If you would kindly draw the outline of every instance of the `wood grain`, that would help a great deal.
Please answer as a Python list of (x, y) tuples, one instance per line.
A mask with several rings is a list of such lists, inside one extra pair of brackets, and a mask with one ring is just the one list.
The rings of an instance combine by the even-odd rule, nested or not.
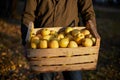
[(98, 46), (94, 46), (90, 47), (85, 47), (71, 48), (63, 48), (49, 49), (28, 49), (29, 54), (28, 52), (28, 57), (35, 57), (39, 58), (44, 57), (48, 57), (61, 56), (66, 56), (70, 55), (74, 56), (75, 55), (84, 55), (89, 54), (98, 53), (99, 50)]
[(48, 58), (40, 58), (33, 61), (30, 61), (30, 64), (33, 65), (40, 65), (38, 64), (43, 65), (56, 65), (69, 64), (74, 64), (78, 63), (76, 64), (81, 63), (95, 62), (97, 61), (97, 55), (95, 54), (96, 55), (92, 55), (78, 56), (66, 57), (62, 57)]
[(81, 70), (95, 70), (96, 68), (96, 63), (89, 63), (87, 64), (82, 64), (70, 65), (56, 66), (40, 66), (42, 67), (36, 66), (31, 66), (32, 71), (37, 72), (51, 72), (64, 71), (68, 71)]
[[(86, 47), (70, 48), (63, 48), (49, 49), (51, 48), (43, 49), (29, 49), (29, 48), (27, 49), (28, 53), (27, 54), (29, 55), (27, 55), (30, 60), (29, 62), (32, 70), (38, 72), (50, 72), (61, 71), (65, 71), (82, 70), (91, 70), (96, 69), (96, 67), (98, 59), (99, 54), (100, 42), (101, 39), (99, 35), (95, 29), (94, 27), (90, 27), (90, 30), (92, 34), (93, 34), (96, 39), (96, 44), (94, 46), (90, 47)], [(64, 28), (66, 27), (61, 28), (63, 27), (59, 27), (51, 28), (49, 27), (50, 30), (55, 30), (57, 31), (61, 29), (62, 30), (66, 29)], [(35, 31), (33, 32), (36, 32), (41, 29), (44, 29), (42, 28), (37, 28), (33, 30)], [(83, 29), (86, 27), (73, 27), (76, 29)]]

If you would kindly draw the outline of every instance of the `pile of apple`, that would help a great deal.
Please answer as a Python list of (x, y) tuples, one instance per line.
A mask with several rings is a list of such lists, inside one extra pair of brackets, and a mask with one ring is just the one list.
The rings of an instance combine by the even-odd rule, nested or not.
[(83, 47), (90, 47), (94, 45), (96, 41), (96, 38), (91, 34), (89, 30), (85, 29), (80, 29), (82, 30), (76, 29), (75, 29), (72, 27), (66, 27), (64, 30), (60, 31), (51, 30), (48, 28), (44, 28), (38, 31), (37, 32), (36, 34), (31, 37), (30, 41), (30, 45), (32, 49), (39, 49), (43, 48), (41, 49), (45, 48), (43, 49), (50, 48), (68, 48)]

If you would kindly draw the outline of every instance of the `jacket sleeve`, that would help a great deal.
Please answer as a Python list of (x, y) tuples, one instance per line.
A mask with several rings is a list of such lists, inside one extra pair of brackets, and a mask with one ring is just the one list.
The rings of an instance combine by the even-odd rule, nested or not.
[(86, 23), (89, 19), (90, 20), (94, 23), (95, 28), (96, 26), (96, 21), (95, 14), (92, 2), (92, 0), (80, 0), (78, 1), (78, 5), (79, 13), (80, 13), (84, 24), (86, 25)]
[(26, 0), (26, 1), (23, 13), (22, 18), (22, 23), (26, 25), (26, 27), (29, 23), (30, 22), (32, 21), (32, 23), (35, 19), (35, 13), (37, 5), (37, 0)]
[(25, 41), (26, 36), (28, 28), (29, 22), (34, 22), (35, 18), (35, 13), (37, 5), (37, 0), (26, 0), (23, 13), (22, 15), (21, 24), (21, 35), (22, 39), (22, 43), (24, 46), (26, 42)]

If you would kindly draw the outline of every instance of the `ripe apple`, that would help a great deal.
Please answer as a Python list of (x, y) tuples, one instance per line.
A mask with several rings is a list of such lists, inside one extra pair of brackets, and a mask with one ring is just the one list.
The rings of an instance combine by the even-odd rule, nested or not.
[(64, 34), (60, 33), (57, 35), (58, 40), (60, 40), (60, 39), (64, 38)]
[(50, 30), (50, 35), (56, 35), (58, 33), (54, 30)]
[(87, 47), (91, 47), (93, 45), (93, 41), (89, 38), (84, 38), (82, 41), (82, 46)]
[(46, 28), (43, 28), (41, 31), (41, 35), (44, 36), (49, 35), (50, 34), (50, 30)]
[(47, 40), (43, 39), (41, 39), (38, 46), (40, 48), (47, 48), (48, 47), (48, 43)]
[(87, 34), (89, 35), (85, 35), (86, 38), (92, 38), (92, 34)]
[(36, 34), (37, 38), (38, 36), (40, 40), (42, 37), (42, 35), (40, 34)]
[(45, 35), (47, 36), (43, 36), (42, 39), (45, 39), (49, 41), (51, 39), (52, 35)]
[(73, 48), (78, 47), (78, 44), (74, 41), (70, 41), (68, 45), (68, 48)]
[(76, 29), (75, 29), (71, 31), (72, 36), (75, 36), (80, 33), (80, 30)]
[(49, 48), (59, 48), (59, 44), (58, 40), (54, 39), (53, 39), (49, 41), (48, 44)]
[(85, 36), (90, 34), (90, 31), (86, 29), (84, 29), (80, 31), (85, 35)]
[(73, 29), (72, 27), (66, 27), (65, 32), (66, 34), (70, 33)]
[(36, 49), (37, 48), (37, 44), (33, 43), (31, 43), (31, 47), (32, 49)]
[(31, 39), (31, 43), (33, 43), (38, 44), (40, 39), (39, 38), (38, 36), (33, 36)]
[(84, 40), (85, 37), (83, 33), (80, 33), (76, 35), (74, 39), (77, 43), (78, 45), (81, 44), (83, 38)]
[(80, 33), (76, 35), (76, 37), (83, 38), (85, 38), (84, 34), (82, 33)]
[(92, 39), (94, 45), (96, 42), (96, 38), (94, 37), (90, 38)]
[(72, 35), (69, 33), (64, 37), (67, 38), (70, 40), (73, 40), (74, 39)]
[(67, 38), (62, 38), (59, 42), (59, 46), (62, 48), (66, 48), (67, 47), (69, 43), (69, 39)]

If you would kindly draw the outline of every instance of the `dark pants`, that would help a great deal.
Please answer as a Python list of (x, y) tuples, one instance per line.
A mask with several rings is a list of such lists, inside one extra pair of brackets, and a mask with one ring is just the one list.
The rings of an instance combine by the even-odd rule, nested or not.
[[(64, 80), (82, 80), (81, 73), (80, 71), (64, 71), (63, 73), (62, 71), (64, 78)], [(54, 80), (54, 76), (55, 77), (57, 73), (42, 73), (39, 75), (39, 79), (42, 80)]]

